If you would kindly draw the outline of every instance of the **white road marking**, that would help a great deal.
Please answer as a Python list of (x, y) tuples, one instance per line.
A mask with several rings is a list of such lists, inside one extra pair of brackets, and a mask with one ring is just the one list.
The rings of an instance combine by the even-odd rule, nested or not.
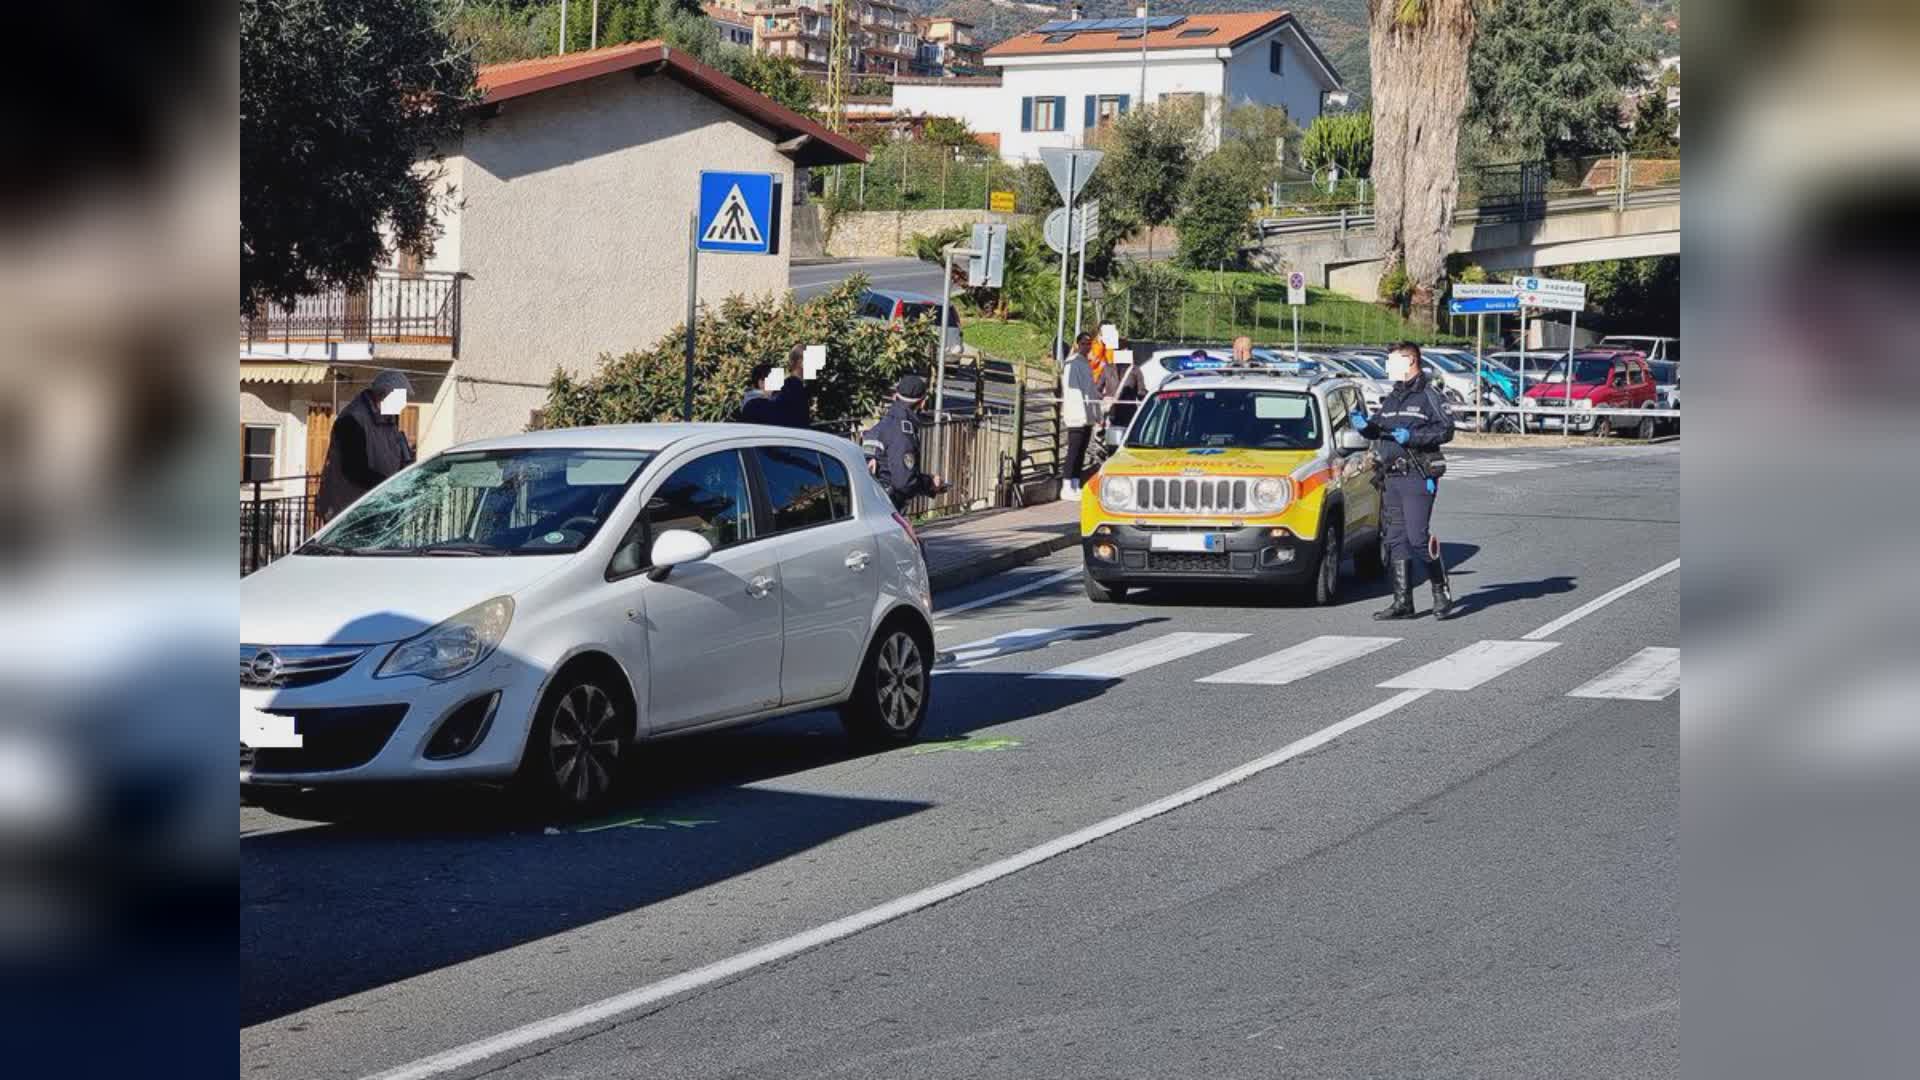
[(1378, 685), (1385, 688), (1463, 691), (1472, 689), (1557, 647), (1555, 642), (1483, 640)]
[(1067, 627), (1019, 629), (961, 645), (941, 654), (935, 671), (972, 668), (1009, 655), (1040, 649), (1054, 642), (1095, 636), (1107, 628), (1100, 626), (1071, 626)]
[(1070, 578), (1082, 575), (1084, 571), (1081, 567), (1072, 567), (1007, 590), (950, 607), (937, 609), (936, 614), (944, 618), (963, 612), (973, 610), (1045, 588)]
[(1251, 761), (1165, 797), (916, 892), (752, 950), (569, 1011), (387, 1070), (368, 1080), (424, 1080), (609, 1021), (692, 990), (718, 983), (949, 900), (1068, 852), (1203, 799), (1292, 760), (1426, 696), (1427, 690), (1407, 690)]
[(1680, 683), (1680, 649), (1664, 647), (1647, 647), (1613, 668), (1570, 692), (1569, 697), (1653, 701), (1663, 700), (1678, 690)]
[(1048, 677), (1097, 679), (1119, 678), (1245, 638), (1246, 633), (1173, 632), (1092, 658), (1051, 669), (1043, 674)]
[(1201, 683), (1228, 684), (1285, 685), (1297, 681), (1399, 642), (1400, 638), (1384, 637), (1323, 635), (1291, 647), (1199, 679)]
[(1521, 640), (1538, 641), (1551, 636), (1568, 626), (1640, 588), (1679, 568), (1680, 560), (1676, 558), (1670, 562), (1609, 591), (1535, 630), (1523, 635)]

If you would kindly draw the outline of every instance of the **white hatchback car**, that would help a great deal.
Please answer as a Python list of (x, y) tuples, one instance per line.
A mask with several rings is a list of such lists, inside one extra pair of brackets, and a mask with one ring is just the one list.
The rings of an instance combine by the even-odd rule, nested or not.
[(928, 575), (914, 533), (866, 471), (861, 449), (848, 440), (805, 431), (731, 424), (667, 424), (549, 430), (465, 444), (410, 467), (363, 497), (302, 548), (242, 580), (240, 668), (241, 782), (262, 805), (302, 787), (414, 779), (518, 780), (561, 808), (585, 808), (606, 800), (637, 742), (836, 705), (851, 736), (880, 744), (911, 741), (928, 715), (933, 657)]

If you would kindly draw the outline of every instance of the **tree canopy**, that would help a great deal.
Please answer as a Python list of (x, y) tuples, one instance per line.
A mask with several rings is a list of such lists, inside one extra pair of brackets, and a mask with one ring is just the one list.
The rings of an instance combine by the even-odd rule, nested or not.
[(1497, 15), (1482, 20), (1470, 61), (1468, 122), (1483, 126), (1492, 141), (1516, 157), (1559, 158), (1612, 152), (1627, 145), (1620, 109), (1624, 93), (1640, 84), (1651, 53), (1633, 31), (1636, 16), (1626, 0), (1501, 0)]
[(241, 0), (241, 306), (254, 311), (261, 302), (289, 303), (297, 296), (364, 279), (389, 251), (388, 227), (393, 248), (422, 256), (431, 253), (443, 194), (436, 196), (437, 169), (419, 164), (423, 148), (430, 153), (458, 133), (464, 110), (474, 99), (474, 68), (469, 55), (450, 40), (433, 0)]
[(1370, 175), (1373, 155), (1373, 127), (1371, 112), (1324, 113), (1313, 121), (1305, 133), (1300, 155), (1308, 168), (1318, 175), (1336, 165), (1344, 178), (1363, 178)]

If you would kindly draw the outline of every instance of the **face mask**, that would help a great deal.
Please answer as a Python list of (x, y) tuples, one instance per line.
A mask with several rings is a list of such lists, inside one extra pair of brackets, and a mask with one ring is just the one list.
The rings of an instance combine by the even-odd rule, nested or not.
[(407, 403), (408, 391), (402, 388), (389, 391), (380, 401), (379, 410), (383, 415), (396, 416), (402, 412)]
[(1389, 355), (1387, 359), (1387, 368), (1390, 378), (1395, 382), (1405, 382), (1411, 380), (1414, 376), (1416, 368), (1415, 362), (1412, 357), (1404, 353), (1395, 353)]

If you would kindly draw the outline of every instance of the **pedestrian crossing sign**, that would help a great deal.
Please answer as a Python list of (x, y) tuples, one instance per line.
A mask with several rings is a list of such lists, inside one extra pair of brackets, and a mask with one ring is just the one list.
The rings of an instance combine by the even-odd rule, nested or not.
[(776, 175), (763, 173), (701, 171), (697, 245), (699, 251), (759, 254), (777, 254), (779, 237), (780, 184)]

